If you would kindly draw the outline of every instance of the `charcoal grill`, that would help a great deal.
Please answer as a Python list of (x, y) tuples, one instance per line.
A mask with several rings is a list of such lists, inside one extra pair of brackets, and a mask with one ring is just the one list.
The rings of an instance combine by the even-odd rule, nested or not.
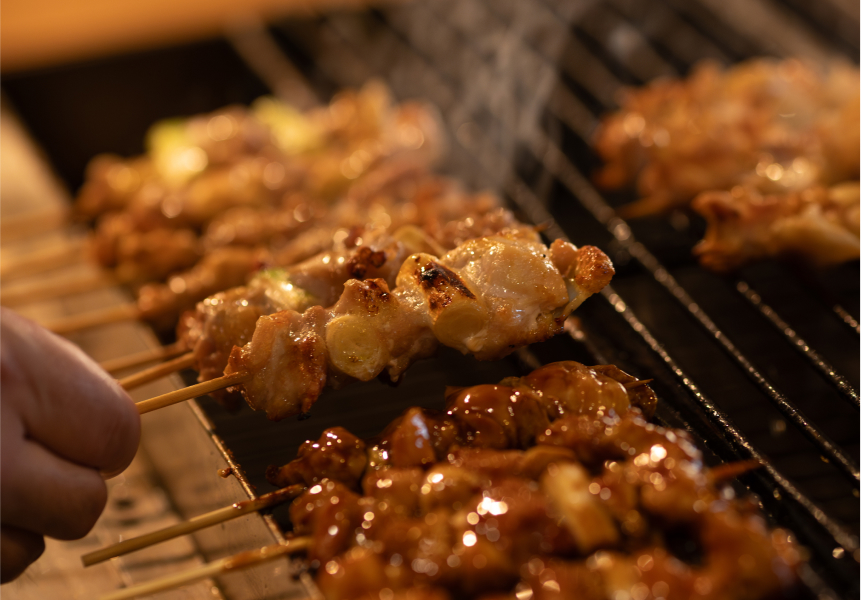
[[(438, 106), (450, 138), (441, 169), (474, 187), (497, 189), (525, 219), (546, 225), (546, 235), (599, 246), (611, 255), (618, 269), (612, 285), (583, 306), (564, 335), (497, 363), (480, 363), (445, 350), (434, 360), (416, 365), (397, 389), (377, 382), (329, 393), (314, 409), (310, 420), (273, 424), (247, 410), (231, 415), (204, 398), (201, 419), (213, 428), (221, 451), (243, 466), (246, 488), (268, 489), (263, 476), (266, 464), (290, 460), (301, 442), (334, 425), (346, 425), (358, 436), (371, 436), (410, 404), (441, 408), (443, 386), (492, 382), (554, 360), (573, 359), (589, 364), (613, 363), (641, 378), (651, 378), (661, 400), (656, 420), (692, 431), (712, 464), (754, 458), (767, 466), (742, 476), (737, 487), (754, 492), (774, 524), (791, 529), (812, 554), (803, 578), (809, 596), (825, 599), (859, 596), (859, 264), (855, 262), (820, 273), (772, 261), (747, 267), (734, 276), (717, 276), (698, 267), (690, 251), (705, 229), (700, 219), (684, 213), (626, 222), (614, 215), (614, 208), (634, 199), (633, 193), (601, 193), (589, 180), (598, 162), (588, 143), (602, 113), (613, 109), (620, 86), (640, 85), (658, 76), (685, 75), (697, 61), (708, 58), (727, 65), (754, 56), (858, 59), (858, 5), (845, 0), (806, 3), (795, 0), (580, 0), (442, 0), (385, 6), (374, 10), (309, 16), (229, 33), (225, 39), (7, 77), (3, 87), (69, 187), (78, 188), (86, 161), (97, 152), (140, 153), (144, 128), (157, 118), (212, 110), (230, 102), (247, 102), (268, 91), (305, 105), (376, 76), (385, 80), (399, 99), (422, 97)], [(268, 521), (277, 539), (289, 525), (283, 509)]]

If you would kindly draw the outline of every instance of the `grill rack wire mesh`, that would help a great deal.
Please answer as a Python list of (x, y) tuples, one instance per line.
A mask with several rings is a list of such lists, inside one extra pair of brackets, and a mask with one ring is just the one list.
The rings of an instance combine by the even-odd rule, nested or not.
[[(324, 98), (343, 85), (358, 85), (372, 76), (385, 79), (399, 98), (426, 97), (440, 108), (452, 141), (444, 169), (478, 186), (497, 189), (532, 222), (546, 224), (546, 235), (609, 248), (620, 271), (598, 307), (585, 307), (581, 326), (569, 328), (570, 340), (585, 346), (596, 362), (616, 362), (644, 377), (655, 377), (664, 405), (657, 416), (666, 423), (691, 429), (720, 462), (756, 458), (767, 465), (742, 479), (778, 524), (793, 529), (814, 554), (807, 582), (814, 595), (858, 595), (858, 351), (857, 290), (840, 282), (857, 280), (857, 262), (824, 275), (782, 265), (757, 265), (728, 278), (710, 274), (696, 267), (689, 251), (704, 229), (691, 215), (673, 214), (668, 225), (655, 219), (625, 223), (613, 208), (634, 198), (631, 193), (602, 194), (588, 178), (599, 162), (588, 145), (602, 114), (614, 108), (621, 86), (640, 85), (660, 76), (683, 76), (699, 60), (710, 59), (728, 65), (753, 56), (802, 57), (817, 60), (857, 57), (858, 35), (846, 28), (827, 40), (822, 34), (846, 7), (838, 2), (820, 5), (818, 15), (807, 14), (799, 3), (768, 4), (757, 17), (769, 35), (751, 35), (737, 6), (719, 8), (715, 2), (685, 3), (672, 0), (585, 2), (454, 1), (450, 0), (281, 23), (268, 34)], [(527, 364), (559, 359), (565, 347), (524, 352), (519, 357)], [(625, 326), (604, 327), (611, 314)], [(797, 380), (786, 374), (803, 371)], [(707, 345), (705, 353), (691, 347)]]

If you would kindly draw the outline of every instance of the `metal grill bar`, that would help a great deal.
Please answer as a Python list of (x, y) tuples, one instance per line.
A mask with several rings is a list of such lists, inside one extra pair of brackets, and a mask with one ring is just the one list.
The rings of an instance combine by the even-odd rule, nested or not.
[(785, 334), (794, 346), (826, 377), (836, 386), (847, 400), (855, 407), (859, 407), (859, 399), (857, 391), (852, 388), (851, 384), (814, 350), (777, 314), (768, 305), (764, 303), (759, 295), (744, 281), (737, 281), (736, 286), (737, 290), (753, 305), (757, 307), (772, 323), (778, 330)]

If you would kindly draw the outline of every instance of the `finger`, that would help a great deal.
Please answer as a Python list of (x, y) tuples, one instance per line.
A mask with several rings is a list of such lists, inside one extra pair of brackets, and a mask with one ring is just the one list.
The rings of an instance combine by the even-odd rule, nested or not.
[(39, 535), (10, 526), (2, 525), (0, 529), (0, 583), (6, 583), (16, 578), (43, 553), (45, 546), (43, 537)]
[(0, 521), (36, 533), (63, 540), (77, 539), (87, 534), (95, 523), (105, 505), (107, 498), (106, 484), (100, 474), (95, 469), (79, 465), (63, 459), (33, 441), (25, 440), (15, 450), (15, 457), (8, 457), (5, 448), (2, 456), (3, 484), (0, 488)]
[(140, 433), (140, 417), (131, 399), (110, 376), (74, 345), (8, 310), (0, 312), (2, 330), (0, 360), (0, 379), (3, 385), (3, 401), (14, 401), (22, 416), (28, 434), (58, 454), (76, 462), (113, 474), (120, 472), (130, 463), (137, 449)]

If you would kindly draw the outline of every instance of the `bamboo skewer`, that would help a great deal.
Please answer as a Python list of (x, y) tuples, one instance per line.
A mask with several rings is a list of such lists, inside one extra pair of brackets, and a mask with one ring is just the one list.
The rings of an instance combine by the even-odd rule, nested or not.
[(753, 459), (743, 460), (722, 464), (708, 470), (708, 476), (714, 481), (721, 481), (734, 478), (747, 472), (765, 466), (760, 460)]
[(45, 328), (59, 335), (63, 335), (90, 328), (117, 322), (136, 320), (140, 319), (140, 311), (135, 303), (130, 303), (61, 318), (43, 324)]
[(58, 281), (37, 281), (19, 285), (0, 291), (0, 304), (7, 306), (21, 305), (26, 303), (30, 304), (43, 301), (92, 291), (113, 286), (118, 283), (115, 278), (105, 273), (95, 272), (71, 279), (65, 279)]
[(195, 357), (193, 352), (188, 352), (169, 361), (154, 366), (119, 380), (120, 386), (126, 390), (130, 390), (150, 382), (190, 367), (194, 366), (195, 362)]
[(248, 381), (254, 376), (251, 372), (240, 372), (224, 376), (151, 398), (136, 403), (140, 415), (184, 401), (201, 396), (217, 390), (222, 389)]
[(8, 258), (0, 263), (0, 278), (7, 280), (11, 278), (40, 273), (76, 263), (81, 259), (83, 252), (83, 241), (79, 240), (53, 246), (31, 253), (26, 256), (17, 258)]
[(101, 368), (110, 373), (114, 373), (126, 369), (142, 366), (148, 363), (163, 360), (170, 359), (185, 353), (189, 349), (184, 345), (179, 343), (176, 343), (151, 350), (147, 350), (130, 355), (104, 361), (100, 363)]
[(281, 504), (293, 499), (305, 490), (305, 485), (296, 484), (266, 494), (257, 498), (240, 502), (193, 518), (185, 522), (133, 538), (128, 539), (108, 547), (83, 555), (82, 560), (84, 566), (89, 566), (183, 535), (254, 512)]
[(629, 390), (646, 385), (653, 381), (653, 379), (646, 379), (644, 380), (638, 380), (627, 383), (621, 384), (628, 390)]
[(255, 550), (244, 552), (206, 564), (196, 568), (104, 595), (99, 600), (126, 600), (178, 587), (192, 582), (211, 577), (250, 567), (291, 554), (303, 551), (310, 547), (312, 541), (307, 537), (302, 537), (289, 540), (283, 544), (275, 544)]
[(64, 207), (52, 207), (42, 210), (4, 218), (0, 224), (0, 237), (4, 243), (18, 240), (57, 229), (68, 222), (69, 210)]

